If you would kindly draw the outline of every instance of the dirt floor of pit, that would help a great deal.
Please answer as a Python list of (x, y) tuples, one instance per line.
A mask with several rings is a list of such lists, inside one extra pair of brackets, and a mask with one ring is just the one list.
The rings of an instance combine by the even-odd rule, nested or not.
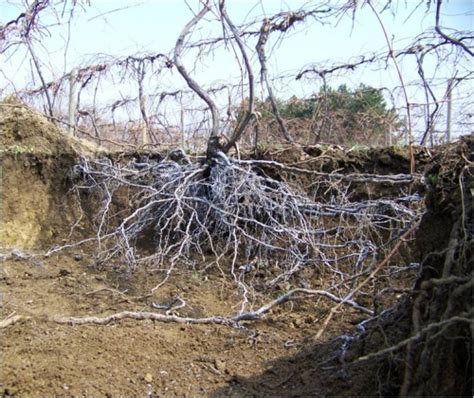
[[(152, 303), (167, 303), (178, 293), (186, 302), (186, 306), (176, 311), (180, 316), (200, 317), (235, 312), (239, 298), (234, 285), (229, 281), (224, 281), (218, 272), (177, 271), (151, 300), (135, 299), (163, 279), (159, 272), (137, 272), (131, 275), (113, 271), (101, 271), (89, 267), (90, 257), (82, 253), (64, 254), (46, 259), (23, 258), (17, 251), (4, 260), (1, 278), (2, 287), (1, 320), (21, 315), (24, 319), (0, 329), (2, 357), (0, 395), (5, 396), (229, 396), (277, 394), (285, 383), (286, 392), (312, 391), (312, 395), (319, 396), (328, 388), (326, 381), (307, 375), (306, 385), (292, 384), (292, 375), (284, 361), (281, 369), (275, 368), (276, 360), (294, 356), (304, 345), (308, 345), (318, 326), (318, 320), (326, 314), (333, 304), (319, 297), (285, 304), (277, 308), (262, 321), (247, 324), (247, 329), (240, 330), (228, 326), (210, 325), (187, 325), (149, 321), (125, 320), (107, 325), (60, 325), (53, 321), (53, 316), (76, 316), (109, 314), (125, 310), (164, 312), (151, 308)], [(354, 327), (361, 314), (350, 309), (343, 318), (331, 324), (326, 336), (327, 341)], [(307, 370), (314, 369), (315, 365), (309, 360)], [(280, 377), (283, 370), (287, 376), (284, 380)]]

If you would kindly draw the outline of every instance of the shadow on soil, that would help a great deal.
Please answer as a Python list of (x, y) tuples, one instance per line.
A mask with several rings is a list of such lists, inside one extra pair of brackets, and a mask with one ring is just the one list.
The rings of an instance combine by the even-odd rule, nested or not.
[(316, 343), (305, 344), (299, 352), (292, 356), (282, 357), (268, 363), (267, 369), (259, 375), (248, 377), (234, 376), (226, 386), (215, 391), (210, 397), (260, 397), (355, 396), (391, 396), (397, 393), (396, 387), (382, 381), (391, 370), (387, 365), (377, 361), (372, 361), (368, 364), (363, 362), (349, 365), (353, 355), (345, 351), (350, 340), (349, 336), (342, 336), (329, 342), (321, 344)]

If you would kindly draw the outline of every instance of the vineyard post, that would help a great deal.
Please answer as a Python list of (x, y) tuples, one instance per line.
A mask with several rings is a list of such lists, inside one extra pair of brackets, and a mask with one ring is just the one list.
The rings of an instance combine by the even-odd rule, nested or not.
[(72, 69), (69, 75), (69, 88), (68, 111), (68, 126), (69, 126), (68, 130), (70, 135), (74, 135), (75, 131), (76, 101), (75, 90), (76, 78), (77, 74), (75, 69)]
[(446, 130), (446, 141), (448, 144), (451, 140), (451, 130), (452, 108), (452, 95), (453, 83), (453, 79), (449, 79), (448, 81), (447, 92), (447, 109)]
[(392, 146), (392, 137), (394, 129), (393, 127), (393, 123), (390, 123), (387, 130), (386, 129), (385, 138), (385, 145), (388, 146)]

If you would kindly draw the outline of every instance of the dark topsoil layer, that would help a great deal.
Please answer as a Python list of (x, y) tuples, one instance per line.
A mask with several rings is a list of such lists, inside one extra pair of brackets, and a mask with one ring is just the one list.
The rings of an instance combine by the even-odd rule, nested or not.
[[(131, 151), (109, 152), (90, 143), (67, 135), (40, 113), (31, 109), (14, 99), (7, 99), (0, 103), (0, 151), (3, 175), (3, 225), (0, 229), (0, 246), (39, 247), (57, 242), (64, 237), (64, 232), (80, 218), (84, 217), (82, 225), (85, 234), (89, 228), (87, 221), (91, 222), (92, 213), (78, 214), (71, 193), (71, 170), (81, 156), (91, 157), (106, 156), (114, 162), (148, 159), (159, 161), (170, 155), (162, 152), (136, 152)], [(370, 149), (346, 149), (336, 146), (322, 145), (307, 147), (284, 147), (263, 151), (257, 154), (242, 154), (243, 158), (254, 158), (277, 161), (289, 166), (296, 166), (304, 170), (327, 173), (335, 172), (344, 174), (359, 173), (392, 174), (410, 173), (410, 159), (408, 147), (397, 147)], [(329, 185), (318, 184), (319, 191), (313, 191), (314, 175), (289, 172), (268, 165), (261, 167), (262, 172), (276, 179), (284, 179), (298, 189), (303, 189), (316, 196), (330, 198), (333, 193)], [(348, 200), (374, 199), (389, 194), (392, 189), (399, 189), (389, 184), (352, 183)], [(417, 173), (423, 173), (437, 152), (445, 149), (437, 148), (429, 151), (425, 148), (414, 147), (413, 151)], [(411, 186), (411, 191), (423, 193), (426, 186), (419, 181)]]

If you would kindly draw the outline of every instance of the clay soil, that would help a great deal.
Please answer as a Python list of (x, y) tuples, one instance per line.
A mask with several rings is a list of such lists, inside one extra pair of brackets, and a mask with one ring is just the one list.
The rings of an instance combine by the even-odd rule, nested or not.
[[(272, 367), (278, 358), (291, 357), (310, 341), (317, 327), (318, 318), (326, 314), (331, 304), (317, 299), (285, 305), (277, 309), (263, 321), (246, 325), (243, 329), (214, 325), (187, 325), (148, 321), (125, 320), (104, 326), (94, 325), (73, 326), (56, 324), (52, 318), (57, 315), (103, 315), (126, 310), (135, 311), (161, 311), (150, 309), (151, 302), (135, 299), (161, 280), (159, 273), (136, 272), (132, 275), (125, 275), (120, 271), (98, 271), (88, 266), (90, 257), (80, 252), (40, 261), (20, 258), (14, 255), (4, 262), (1, 276), (3, 295), (1, 313), (2, 319), (15, 314), (30, 318), (2, 329), (1, 393), (5, 396), (219, 396), (271, 390), (276, 393), (283, 384), (298, 393), (299, 384), (291, 386), (291, 371), (283, 381), (275, 369), (275, 377), (267, 376), (256, 384), (254, 379)], [(175, 273), (172, 278), (153, 298), (154, 303), (169, 303), (177, 293), (185, 300), (187, 306), (174, 312), (182, 316), (201, 317), (218, 314), (226, 315), (238, 301), (233, 284), (222, 280), (221, 276), (212, 272), (201, 273), (189, 271)], [(350, 322), (358, 319), (358, 313), (349, 311), (343, 319), (331, 325), (327, 338), (341, 334), (342, 330), (353, 327)], [(324, 388), (313, 385), (315, 395), (320, 395), (317, 388)], [(316, 380), (308, 380), (312, 385)]]
[[(311, 343), (320, 321), (330, 310), (332, 303), (316, 298), (289, 303), (277, 308), (262, 321), (249, 323), (242, 329), (216, 325), (187, 325), (148, 321), (125, 320), (107, 325), (61, 325), (54, 322), (54, 316), (102, 316), (126, 310), (165, 312), (151, 308), (153, 304), (167, 304), (177, 295), (186, 301), (186, 307), (172, 312), (177, 315), (198, 318), (214, 315), (230, 315), (236, 312), (239, 295), (231, 281), (223, 279), (220, 273), (211, 269), (204, 272), (192, 271), (176, 271), (168, 282), (150, 299), (139, 299), (161, 281), (163, 276), (160, 272), (136, 271), (130, 274), (121, 270), (98, 270), (91, 255), (84, 250), (58, 255), (48, 259), (24, 258), (23, 252), (14, 251), (4, 260), (1, 278), (2, 289), (1, 320), (20, 314), (24, 319), (1, 330), (2, 361), (0, 383), (2, 396), (205, 396), (280, 395), (283, 388), (295, 395), (300, 395), (302, 388), (317, 396), (332, 386), (333, 380), (313, 379), (308, 372), (303, 385), (286, 362), (278, 363), (284, 358), (291, 358)], [(354, 331), (354, 324), (362, 319), (357, 311), (347, 310), (332, 323), (324, 337), (327, 342), (349, 330)], [(314, 358), (307, 358), (306, 370), (315, 369)], [(304, 366), (304, 358), (297, 366)]]

